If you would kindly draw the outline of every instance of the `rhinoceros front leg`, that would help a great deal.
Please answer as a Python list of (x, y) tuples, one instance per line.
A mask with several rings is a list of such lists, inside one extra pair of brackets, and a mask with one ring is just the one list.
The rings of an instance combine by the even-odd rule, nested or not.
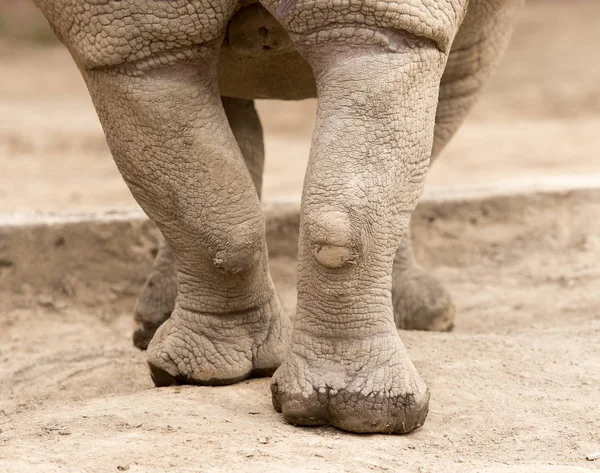
[(423, 186), (431, 143), (436, 90), (435, 75), (441, 61), (435, 48), (423, 49), (415, 43), (410, 50), (398, 53), (359, 48), (345, 54), (335, 48), (321, 46), (322, 69), (317, 69), (319, 99), (318, 114), (303, 195), (299, 250), (298, 311), (289, 356), (274, 376), (272, 387), (274, 405), (290, 423), (307, 425), (332, 424), (342, 429), (359, 432), (408, 432), (423, 424), (428, 408), (429, 392), (410, 360), (396, 330), (391, 301), (391, 279), (393, 258)]
[(234, 382), (254, 374), (269, 374), (282, 362), (288, 324), (274, 289), (268, 270), (263, 218), (256, 190), (227, 121), (216, 86), (214, 51), (201, 50), (199, 55), (138, 76), (123, 75), (118, 71), (93, 71), (88, 74), (88, 81), (117, 164), (140, 205), (157, 224), (175, 255), (177, 269), (178, 293), (172, 315), (157, 331), (148, 347), (148, 361), (155, 384), (162, 385), (177, 383), (222, 384)]
[(274, 9), (315, 72), (319, 100), (316, 124), (303, 194), (299, 246), (298, 313), (288, 356), (272, 380), (273, 404), (289, 423), (305, 425), (329, 424), (354, 432), (408, 432), (422, 426), (428, 411), (429, 391), (407, 354), (395, 326), (391, 294), (393, 260), (423, 188), (429, 164), (440, 78), (447, 58), (449, 45), (464, 13), (465, 2), (323, 2), (329, 10), (323, 11), (319, 2), (283, 1)]
[(237, 1), (192, 0), (184, 2), (147, 1), (82, 3), (78, 0), (36, 0), (61, 39), (69, 48), (85, 79), (115, 161), (137, 201), (162, 232), (175, 257), (177, 269), (178, 291), (172, 315), (157, 331), (148, 348), (147, 357), (155, 385), (176, 383), (227, 384), (255, 374), (271, 373), (282, 361), (290, 328), (274, 289), (268, 269), (264, 221), (257, 192), (227, 119), (218, 90), (216, 65), (219, 46)]
[(175, 255), (177, 269), (178, 293), (172, 315), (157, 331), (148, 348), (148, 361), (155, 384), (162, 385), (175, 383), (222, 384), (234, 382), (254, 374), (270, 373), (282, 362), (289, 325), (274, 290), (268, 269), (263, 218), (256, 190), (227, 121), (216, 86), (214, 51), (200, 50), (200, 55), (139, 75), (129, 75), (114, 71), (90, 71), (87, 80), (117, 163), (138, 202), (157, 224)]
[[(143, 286), (134, 311), (136, 326), (133, 336), (133, 343), (139, 348), (145, 350), (156, 331), (170, 316), (175, 306), (175, 300), (177, 292), (177, 275), (174, 254), (164, 239), (161, 239), (153, 267)], [(264, 151), (262, 127), (253, 102), (248, 100), (223, 97), (222, 102), (227, 119), (251, 176), (259, 198), (261, 194), (263, 169), (264, 165)]]

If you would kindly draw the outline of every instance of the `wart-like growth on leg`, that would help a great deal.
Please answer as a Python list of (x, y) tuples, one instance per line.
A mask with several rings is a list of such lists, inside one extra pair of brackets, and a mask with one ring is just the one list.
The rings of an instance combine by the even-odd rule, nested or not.
[(315, 209), (312, 213), (304, 217), (303, 225), (310, 241), (313, 257), (322, 265), (331, 269), (338, 269), (350, 264), (356, 264), (359, 257), (360, 247), (359, 238), (353, 234), (353, 229), (348, 213), (340, 210), (321, 210)]

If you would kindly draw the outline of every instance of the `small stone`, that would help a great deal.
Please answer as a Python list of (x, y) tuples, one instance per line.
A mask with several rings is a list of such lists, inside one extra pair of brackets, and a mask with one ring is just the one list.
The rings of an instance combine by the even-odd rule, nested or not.
[(51, 309), (55, 309), (54, 301), (51, 297), (46, 295), (43, 295), (39, 297), (38, 302), (39, 306), (45, 308)]
[(119, 465), (118, 467), (117, 465), (117, 470), (122, 471), (124, 471), (129, 470), (130, 466), (129, 465), (125, 465), (123, 466)]
[(593, 452), (586, 455), (586, 459), (589, 461), (594, 461), (600, 459), (600, 451), (596, 452)]
[(578, 247), (581, 251), (590, 252), (600, 249), (600, 237), (592, 235), (586, 235), (579, 244)]
[(258, 439), (259, 443), (264, 444), (268, 444), (270, 439), (269, 437), (261, 437)]
[(559, 279), (559, 283), (564, 287), (570, 288), (575, 286), (575, 281), (572, 279), (565, 276), (561, 276)]

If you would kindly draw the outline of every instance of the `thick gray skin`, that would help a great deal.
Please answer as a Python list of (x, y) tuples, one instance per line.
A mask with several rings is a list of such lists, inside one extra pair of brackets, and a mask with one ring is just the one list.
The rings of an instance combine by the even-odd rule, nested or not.
[[(173, 314), (160, 326), (148, 347), (148, 360), (155, 383), (228, 384), (251, 376), (271, 373), (281, 364), (272, 381), (273, 404), (290, 423), (306, 425), (330, 424), (354, 432), (408, 432), (421, 426), (428, 411), (429, 392), (406, 353), (395, 327), (394, 306), (398, 325), (414, 328), (449, 328), (453, 313), (451, 302), (438, 282), (414, 264), (407, 232), (411, 214), (422, 191), (431, 156), (435, 157), (461, 122), (505, 48), (519, 0), (430, 0), (314, 2), (307, 0), (262, 0), (262, 7), (250, 1), (217, 0), (35, 0), (78, 65), (90, 91), (116, 163), (137, 201), (160, 229), (168, 245), (161, 248), (153, 274), (137, 307), (138, 320), (159, 325), (173, 303), (173, 278), (178, 279)], [(301, 215), (297, 322), (293, 332), (277, 298), (269, 273), (259, 193), (262, 158), (259, 124), (250, 102), (221, 100), (220, 95), (242, 99), (267, 98), (298, 99), (318, 95), (319, 109), (303, 194)], [(168, 261), (171, 248), (177, 270)]]
[[(158, 252), (151, 271), (143, 287), (135, 308), (135, 319), (137, 327), (133, 335), (133, 342), (139, 348), (145, 350), (159, 326), (169, 318), (175, 306), (175, 301), (177, 293), (177, 274), (173, 252), (164, 239), (159, 242)], [(259, 197), (261, 196), (264, 161), (264, 149), (262, 128), (252, 100), (230, 98), (222, 97), (224, 110), (233, 133), (239, 146)]]

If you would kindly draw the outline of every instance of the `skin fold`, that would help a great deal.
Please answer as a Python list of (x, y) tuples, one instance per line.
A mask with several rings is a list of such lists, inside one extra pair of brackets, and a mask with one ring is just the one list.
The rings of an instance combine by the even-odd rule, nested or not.
[[(453, 326), (455, 307), (441, 283), (415, 262), (410, 243), (410, 217), (423, 189), (428, 168), (461, 123), (505, 50), (520, 0), (383, 0), (324, 2), (309, 0), (171, 0), (35, 0), (76, 62), (87, 85), (117, 165), (134, 197), (165, 236), (136, 307), (135, 345), (147, 349), (149, 369), (156, 386), (184, 383), (216, 385), (233, 383), (251, 376), (274, 374), (271, 386), (274, 407), (291, 423), (301, 425), (331, 425), (353, 432), (407, 433), (421, 426), (428, 412), (429, 391), (407, 355), (396, 328), (447, 330)], [(257, 98), (298, 99), (317, 96), (317, 117), (303, 191), (298, 254), (298, 307), (294, 330), (285, 315), (270, 278), (260, 197), (264, 154), (261, 126), (252, 101)]]

